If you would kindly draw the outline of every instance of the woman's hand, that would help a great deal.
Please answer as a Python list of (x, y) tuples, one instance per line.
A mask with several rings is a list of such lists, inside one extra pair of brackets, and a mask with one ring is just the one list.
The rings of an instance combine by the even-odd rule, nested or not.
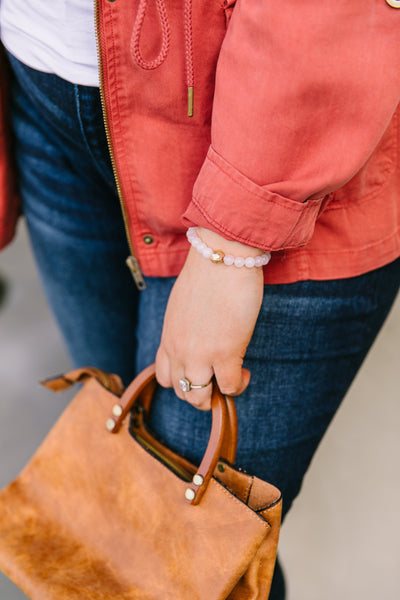
[[(184, 376), (192, 383), (198, 385), (207, 383), (214, 374), (222, 393), (238, 396), (247, 386), (250, 379), (250, 372), (242, 367), (243, 358), (252, 335), (261, 305), (263, 293), (263, 275), (262, 268), (235, 267), (222, 264), (214, 264), (191, 247), (185, 264), (171, 292), (165, 315), (162, 336), (156, 359), (156, 377), (163, 387), (174, 387), (177, 396), (203, 410), (210, 410), (211, 386), (183, 393), (178, 382)], [(212, 249), (220, 249), (235, 256), (260, 256), (260, 250), (234, 242), (228, 241), (211, 231), (198, 228), (199, 237)]]

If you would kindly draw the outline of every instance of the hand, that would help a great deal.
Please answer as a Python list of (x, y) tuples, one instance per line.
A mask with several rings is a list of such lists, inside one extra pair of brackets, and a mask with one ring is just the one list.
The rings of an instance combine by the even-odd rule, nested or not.
[[(172, 289), (165, 314), (162, 336), (156, 359), (156, 378), (163, 387), (173, 387), (177, 396), (202, 410), (210, 410), (211, 385), (199, 390), (182, 391), (179, 386), (179, 378), (186, 377), (194, 384), (205, 384), (214, 374), (222, 394), (237, 395), (243, 392), (250, 380), (250, 372), (242, 367), (243, 359), (254, 329), (261, 305), (263, 293), (263, 273), (261, 268), (240, 268), (212, 263), (191, 247), (185, 264)], [(210, 231), (198, 228), (198, 234), (205, 243), (215, 249), (221, 249), (236, 256), (255, 256), (260, 254), (260, 250), (229, 241)]]

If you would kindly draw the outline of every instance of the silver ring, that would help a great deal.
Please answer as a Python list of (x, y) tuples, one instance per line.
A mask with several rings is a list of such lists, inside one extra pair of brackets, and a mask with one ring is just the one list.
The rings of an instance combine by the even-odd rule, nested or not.
[(199, 385), (192, 384), (192, 383), (188, 378), (184, 377), (182, 377), (179, 381), (179, 385), (182, 391), (184, 392), (188, 392), (192, 389), (201, 389), (206, 387), (211, 384), (213, 378), (212, 376), (210, 380), (208, 383)]

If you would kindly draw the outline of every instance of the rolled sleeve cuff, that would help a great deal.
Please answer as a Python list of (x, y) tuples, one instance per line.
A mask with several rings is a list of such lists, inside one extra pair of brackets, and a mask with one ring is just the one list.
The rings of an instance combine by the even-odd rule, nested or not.
[(210, 147), (194, 187), (192, 200), (183, 216), (183, 220), (186, 226), (201, 226), (212, 230), (226, 238), (268, 251), (273, 251), (303, 246), (311, 239), (317, 218), (325, 203), (325, 198), (314, 199), (303, 202), (295, 201), (270, 191), (249, 179), (226, 161)]

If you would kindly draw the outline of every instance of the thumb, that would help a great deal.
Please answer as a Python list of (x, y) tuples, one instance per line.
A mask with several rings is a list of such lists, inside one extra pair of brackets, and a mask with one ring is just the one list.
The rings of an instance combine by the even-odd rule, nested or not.
[(244, 392), (244, 391), (248, 386), (250, 382), (251, 376), (251, 374), (249, 370), (245, 368), (242, 368), (241, 371), (242, 379), (240, 392), (239, 390), (236, 395), (238, 395)]

